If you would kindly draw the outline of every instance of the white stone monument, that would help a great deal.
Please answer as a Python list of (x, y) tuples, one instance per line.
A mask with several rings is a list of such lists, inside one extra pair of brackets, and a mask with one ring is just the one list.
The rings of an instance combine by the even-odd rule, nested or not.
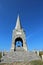
[[(26, 40), (25, 33), (22, 27), (21, 26), (19, 16), (18, 16), (16, 25), (14, 31), (13, 29), (12, 40), (12, 44), (10, 52), (7, 52), (7, 54), (4, 54), (6, 55), (2, 57), (1, 62), (3, 63), (7, 63), (11, 62), (9, 63), (14, 62), (23, 62), (21, 61), (26, 62), (24, 61), (29, 62), (35, 60), (40, 60), (39, 53), (38, 55), (35, 53), (31, 51), (28, 51), (27, 49)], [(17, 43), (17, 41), (19, 45), (17, 46), (16, 47)], [(21, 47), (19, 43), (19, 42), (21, 42)], [(13, 51), (13, 52), (12, 53), (12, 51)]]
[(22, 48), (27, 51), (26, 39), (24, 30), (23, 29), (21, 26), (19, 15), (18, 16), (15, 28), (13, 31), (12, 38), (12, 44), (11, 51), (15, 51), (16, 49), (16, 42), (19, 41), (22, 43)]

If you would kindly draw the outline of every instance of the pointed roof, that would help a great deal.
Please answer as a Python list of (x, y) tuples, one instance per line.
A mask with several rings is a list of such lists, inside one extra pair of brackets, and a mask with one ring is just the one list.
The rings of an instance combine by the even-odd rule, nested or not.
[(21, 26), (20, 19), (19, 15), (18, 15), (16, 24), (15, 29), (21, 29)]

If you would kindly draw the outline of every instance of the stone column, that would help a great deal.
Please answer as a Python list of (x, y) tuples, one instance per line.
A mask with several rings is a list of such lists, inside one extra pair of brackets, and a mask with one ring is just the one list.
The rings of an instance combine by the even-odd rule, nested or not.
[(42, 56), (42, 62), (43, 60), (43, 54)]

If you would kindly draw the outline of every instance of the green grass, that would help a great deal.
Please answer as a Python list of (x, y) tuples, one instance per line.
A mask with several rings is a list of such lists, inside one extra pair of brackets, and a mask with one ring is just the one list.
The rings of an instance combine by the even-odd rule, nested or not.
[(43, 65), (43, 61), (39, 60), (37, 60), (29, 62), (32, 64), (30, 65)]

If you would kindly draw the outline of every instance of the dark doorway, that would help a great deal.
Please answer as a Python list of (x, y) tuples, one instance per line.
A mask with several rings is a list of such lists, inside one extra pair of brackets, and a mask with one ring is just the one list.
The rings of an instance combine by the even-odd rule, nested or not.
[(14, 51), (16, 51), (16, 47), (23, 47), (23, 42), (22, 38), (19, 37), (15, 39), (15, 47)]

